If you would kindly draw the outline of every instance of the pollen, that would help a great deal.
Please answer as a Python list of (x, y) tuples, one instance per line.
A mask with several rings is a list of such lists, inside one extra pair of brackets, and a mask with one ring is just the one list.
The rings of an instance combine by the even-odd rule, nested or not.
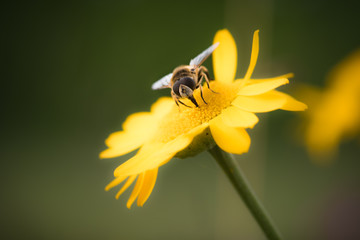
[(159, 129), (153, 139), (155, 141), (166, 142), (170, 141), (180, 135), (187, 132), (200, 125), (209, 121), (221, 113), (221, 111), (227, 108), (235, 98), (240, 86), (239, 82), (237, 81), (228, 84), (216, 81), (212, 81), (210, 84), (210, 89), (205, 85), (203, 88), (203, 96), (206, 103), (202, 100), (199, 88), (194, 91), (194, 96), (200, 107), (195, 107), (188, 99), (182, 99), (183, 102), (191, 108), (180, 105), (179, 108), (175, 105), (163, 119), (159, 125)]

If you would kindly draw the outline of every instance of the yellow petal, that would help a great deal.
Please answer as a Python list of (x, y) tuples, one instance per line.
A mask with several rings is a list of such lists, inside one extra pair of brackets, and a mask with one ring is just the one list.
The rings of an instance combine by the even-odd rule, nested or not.
[(245, 111), (233, 106), (230, 106), (221, 112), (220, 116), (225, 124), (230, 127), (235, 127), (252, 128), (258, 121), (258, 119), (256, 115), (252, 113)]
[(140, 173), (142, 174), (139, 174), (137, 181), (133, 190), (128, 200), (127, 204), (127, 208), (131, 209), (130, 208), (132, 204), (135, 200), (139, 194), (144, 182), (144, 173)]
[(116, 178), (105, 187), (106, 192), (107, 191), (112, 188), (118, 185), (126, 179), (126, 176), (124, 176)]
[(210, 127), (211, 133), (217, 145), (222, 149), (227, 152), (237, 154), (241, 154), (248, 151), (251, 142), (250, 138), (245, 129), (241, 128), (236, 128), (230, 127), (225, 124), (220, 117), (216, 117), (210, 121)]
[(257, 30), (254, 32), (253, 39), (252, 50), (251, 54), (251, 58), (249, 66), (244, 78), (245, 81), (247, 81), (251, 76), (253, 72), (256, 65), (257, 60), (259, 51), (259, 30)]
[(207, 126), (207, 124), (203, 124), (193, 129), (187, 133), (181, 135), (170, 141), (166, 143), (159, 143), (155, 142), (144, 145), (135, 156), (124, 163), (115, 169), (114, 174), (115, 177), (119, 177), (125, 175), (132, 175), (141, 173), (151, 169), (157, 168), (170, 160), (180, 151), (189, 145), (195, 136), (201, 133)]
[(130, 159), (116, 168), (113, 175), (117, 177), (122, 176), (138, 174), (145, 171), (160, 166), (161, 162), (166, 161), (173, 157), (177, 153), (173, 153), (174, 149), (169, 149), (168, 154), (162, 156), (162, 158), (155, 158), (152, 156), (156, 155), (156, 152), (163, 152), (167, 145), (166, 143), (154, 143), (148, 144), (143, 146), (138, 152), (135, 156)]
[(109, 148), (105, 150), (100, 153), (100, 158), (111, 158), (120, 156), (135, 150), (141, 146), (150, 135), (150, 131), (146, 133), (145, 131), (143, 135), (138, 135), (127, 132), (121, 131), (119, 131), (111, 134), (106, 142), (109, 147)]
[(169, 97), (161, 97), (163, 98), (159, 98), (151, 107), (151, 112), (157, 119), (161, 118), (160, 119), (165, 115), (174, 107), (175, 107), (175, 103), (173, 99)]
[(306, 113), (311, 115), (311, 114), (316, 111), (316, 107), (320, 102), (321, 104), (321, 100), (324, 96), (323, 90), (317, 87), (305, 84), (298, 84), (293, 94), (293, 95), (297, 97), (301, 97), (301, 100), (305, 102), (309, 107), (309, 111)]
[(144, 179), (144, 183), (138, 197), (137, 201), (137, 205), (142, 207), (149, 197), (155, 185), (156, 180), (158, 171), (158, 168), (156, 168), (151, 170), (146, 171)]
[(231, 104), (235, 106), (246, 111), (255, 112), (267, 112), (282, 108), (286, 102), (286, 97), (281, 95), (274, 91), (271, 91), (260, 95), (252, 96), (237, 96), (237, 98)]
[(303, 111), (307, 109), (307, 105), (295, 99), (289, 95), (281, 92), (275, 91), (278, 94), (285, 97), (286, 98), (286, 102), (281, 108), (282, 110), (293, 111)]
[(122, 187), (118, 192), (115, 197), (117, 200), (123, 192), (128, 189), (128, 188), (133, 182), (136, 178), (136, 175), (132, 175), (134, 176), (129, 176), (129, 177), (125, 183)]
[(151, 108), (151, 112), (141, 112), (133, 114), (128, 117), (123, 124), (124, 131), (120, 131), (113, 133), (106, 139), (105, 143), (109, 148), (100, 153), (100, 158), (111, 158), (120, 156), (135, 150), (138, 148), (147, 140), (152, 136), (156, 130), (158, 122), (158, 119), (160, 119), (171, 110), (174, 106), (174, 102), (172, 98), (166, 97), (162, 97), (153, 104)]
[[(204, 124), (198, 126), (194, 128), (188, 132), (184, 134), (179, 136), (173, 140), (167, 143), (165, 147), (160, 150), (162, 151), (158, 151), (152, 156), (155, 158), (163, 158), (163, 159), (167, 158), (168, 159), (164, 161), (160, 161), (153, 163), (151, 169), (164, 164), (171, 160), (172, 157), (185, 148), (191, 143), (194, 138), (195, 137), (200, 134), (208, 127), (208, 123), (204, 123)], [(172, 153), (170, 158), (165, 157), (170, 154), (168, 153)]]
[(235, 42), (230, 32), (226, 29), (217, 32), (214, 39), (214, 43), (218, 42), (221, 44), (217, 48), (213, 53), (213, 65), (215, 80), (226, 83), (230, 83), (234, 80), (236, 72), (237, 64), (237, 50)]
[[(136, 113), (129, 115), (122, 125), (124, 130), (127, 131), (135, 131), (136, 133), (145, 130), (147, 130), (146, 123), (151, 123), (155, 122), (150, 112), (140, 112)], [(139, 127), (141, 130), (139, 131)], [(109, 141), (108, 139), (107, 142)]]
[(110, 158), (120, 156), (124, 154), (128, 153), (138, 148), (151, 136), (152, 136), (155, 130), (157, 122), (151, 113), (141, 112), (130, 115), (123, 124), (124, 131), (120, 131), (113, 133), (106, 139), (105, 143), (109, 148), (100, 153), (100, 158)]
[(254, 81), (249, 82), (249, 84), (242, 87), (238, 93), (238, 95), (249, 96), (258, 95), (267, 92), (276, 88), (282, 85), (289, 83), (288, 79), (284, 78), (281, 79), (260, 81), (252, 82)]
[[(306, 130), (305, 135), (305, 141), (307, 145), (307, 148), (310, 154), (319, 160), (330, 160), (332, 156), (334, 156), (338, 150), (338, 145), (341, 138), (342, 130), (333, 126), (331, 119), (330, 123), (322, 121), (310, 122), (310, 124)], [(331, 129), (331, 131), (328, 130)]]
[[(288, 74), (284, 74), (279, 76), (268, 78), (261, 78), (251, 79), (251, 82), (255, 82), (254, 83), (258, 81), (268, 81), (280, 79), (285, 78), (287, 79), (295, 77), (294, 76), (294, 74), (292, 73), (286, 73)], [(242, 79), (237, 79), (240, 80), (244, 80)]]

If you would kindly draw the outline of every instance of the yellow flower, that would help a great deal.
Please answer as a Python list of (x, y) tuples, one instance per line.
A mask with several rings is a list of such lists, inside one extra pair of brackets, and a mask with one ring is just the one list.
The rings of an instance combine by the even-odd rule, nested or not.
[[(268, 79), (260, 79), (254, 80), (250, 79), (257, 61), (259, 46), (258, 30), (254, 34), (253, 45), (250, 65), (244, 78), (235, 80), (237, 61), (237, 51), (235, 42), (229, 31), (221, 30), (216, 33), (213, 43), (220, 42), (219, 47), (213, 52), (213, 64), (215, 80), (210, 83), (212, 89), (218, 93), (214, 93), (206, 87), (202, 90), (207, 104), (198, 100), (199, 108), (187, 108), (180, 105), (180, 111), (171, 97), (162, 97), (153, 104), (150, 112), (141, 112), (130, 115), (123, 124), (123, 131), (116, 132), (110, 135), (106, 141), (108, 148), (100, 154), (100, 158), (110, 158), (119, 156), (140, 148), (136, 155), (115, 169), (114, 173), (115, 179), (105, 188), (108, 190), (126, 180), (124, 184), (116, 196), (117, 199), (137, 178), (135, 186), (127, 203), (129, 209), (137, 197), (137, 206), (143, 206), (150, 195), (155, 184), (159, 167), (168, 162), (174, 157), (184, 158), (193, 155), (210, 148), (216, 144), (225, 151), (236, 154), (240, 154), (248, 151), (250, 144), (250, 137), (244, 128), (251, 128), (259, 121), (255, 113), (272, 111), (278, 109), (294, 111), (303, 110), (307, 107), (288, 95), (272, 89), (287, 83), (290, 74)], [(194, 92), (194, 98), (201, 99), (199, 89)]]
[(309, 121), (305, 133), (306, 143), (309, 153), (320, 163), (327, 163), (336, 154), (339, 143), (343, 138), (352, 136), (359, 133), (360, 127), (360, 50), (358, 50), (335, 67), (330, 74), (328, 80), (328, 86), (322, 93), (308, 94), (314, 98), (309, 101), (312, 110), (308, 112)]

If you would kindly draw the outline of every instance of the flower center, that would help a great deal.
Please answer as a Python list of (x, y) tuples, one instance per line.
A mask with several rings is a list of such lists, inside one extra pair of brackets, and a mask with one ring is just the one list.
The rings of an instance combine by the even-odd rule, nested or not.
[(153, 140), (163, 142), (167, 142), (175, 138), (180, 135), (185, 133), (198, 126), (209, 121), (221, 113), (222, 110), (230, 106), (231, 103), (235, 98), (240, 86), (238, 81), (228, 84), (216, 81), (210, 82), (210, 87), (214, 92), (210, 91), (205, 83), (203, 90), (203, 96), (206, 103), (202, 100), (200, 93), (200, 89), (194, 90), (194, 96), (199, 106), (197, 109), (188, 99), (181, 99), (187, 105), (192, 107), (190, 108), (180, 105), (180, 108), (175, 105), (163, 119), (159, 124), (159, 128)]

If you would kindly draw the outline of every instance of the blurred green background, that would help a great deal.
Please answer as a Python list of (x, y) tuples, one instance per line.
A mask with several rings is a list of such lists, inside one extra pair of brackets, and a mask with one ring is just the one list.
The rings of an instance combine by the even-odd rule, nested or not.
[[(237, 41), (239, 56), (237, 77), (243, 76), (249, 63), (252, 35), (256, 29), (260, 29), (260, 55), (254, 77), (267, 77), (294, 72), (295, 77), (283, 91), (294, 90), (299, 83), (308, 83), (323, 87), (326, 74), (333, 66), (360, 45), (360, 28), (359, 5), (354, 1), (289, 1), (281, 0), (237, 1), (135, 1), (23, 1), (9, 1), (1, 6), (1, 56), (2, 82), (1, 195), (0, 199), (1, 235), (2, 239), (266, 239), (214, 160), (205, 152), (193, 158), (182, 160), (175, 159), (160, 169), (158, 180), (152, 195), (143, 208), (134, 207), (129, 211), (125, 205), (129, 192), (116, 201), (114, 191), (105, 192), (104, 187), (112, 178), (113, 169), (132, 155), (100, 161), (97, 154), (105, 148), (104, 141), (108, 134), (121, 129), (121, 123), (130, 113), (149, 110), (151, 104), (160, 96), (169, 96), (169, 91), (150, 91), (151, 84), (178, 65), (185, 63), (211, 44), (215, 31), (227, 27)], [(239, 163), (286, 239), (354, 239), (360, 236), (359, 141), (350, 141), (340, 145), (340, 153), (334, 164), (323, 168), (311, 162), (303, 146), (296, 140), (295, 133), (301, 119), (297, 113), (277, 111), (269, 114), (259, 114), (261, 121), (250, 133), (252, 140), (250, 152), (239, 157)], [(204, 64), (211, 69), (211, 59)]]

